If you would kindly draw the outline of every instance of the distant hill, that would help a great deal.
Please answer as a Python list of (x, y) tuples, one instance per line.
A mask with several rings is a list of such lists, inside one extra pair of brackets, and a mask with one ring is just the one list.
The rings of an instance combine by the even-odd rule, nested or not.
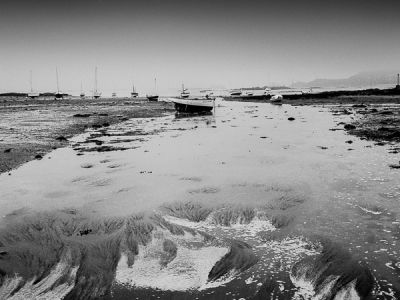
[(365, 72), (361, 72), (347, 78), (339, 79), (316, 79), (312, 81), (308, 82), (297, 82), (292, 85), (292, 87), (300, 88), (303, 87), (316, 87), (325, 88), (334, 87), (338, 88), (343, 87), (363, 87), (374, 86), (384, 84), (391, 84), (396, 85), (397, 75), (400, 71), (393, 71), (381, 71)]

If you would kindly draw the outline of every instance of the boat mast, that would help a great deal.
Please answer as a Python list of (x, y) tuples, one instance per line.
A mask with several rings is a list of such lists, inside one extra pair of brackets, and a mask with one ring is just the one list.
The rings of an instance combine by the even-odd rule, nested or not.
[(58, 73), (58, 69), (56, 66), (56, 74), (57, 88), (57, 93), (59, 94), (60, 93), (59, 88), (59, 82)]
[(32, 70), (30, 70), (30, 88), (31, 94), (33, 92), (32, 81)]
[(94, 95), (96, 98), (97, 94), (97, 65), (95, 68), (95, 80)]
[(155, 94), (157, 94), (157, 87), (156, 78), (154, 79), (155, 87)]

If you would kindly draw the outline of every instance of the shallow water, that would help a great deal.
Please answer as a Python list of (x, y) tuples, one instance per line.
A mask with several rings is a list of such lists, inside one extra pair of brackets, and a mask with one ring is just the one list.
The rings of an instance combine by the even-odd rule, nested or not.
[[(327, 240), (350, 252), (352, 259), (370, 270), (375, 278), (374, 294), (378, 297), (399, 298), (400, 282), (399, 240), (400, 236), (400, 171), (388, 168), (389, 164), (398, 162), (399, 157), (387, 153), (387, 149), (348, 135), (344, 131), (328, 129), (341, 127), (336, 123), (349, 121), (351, 116), (333, 116), (329, 107), (294, 107), (286, 105), (255, 104), (220, 102), (214, 115), (180, 118), (171, 115), (154, 119), (133, 119), (104, 129), (108, 135), (95, 135), (100, 131), (92, 130), (73, 139), (74, 147), (55, 150), (39, 161), (33, 161), (12, 172), (11, 176), (3, 173), (0, 177), (0, 200), (3, 228), (15, 220), (39, 211), (74, 209), (91, 218), (109, 218), (124, 217), (142, 212), (154, 212), (171, 203), (200, 203), (214, 213), (225, 207), (252, 207), (260, 217), (247, 221), (239, 220), (220, 226), (212, 213), (207, 219), (197, 222), (163, 212), (167, 221), (210, 234), (220, 240), (238, 239), (249, 244), (260, 261), (241, 272), (231, 272), (208, 288), (206, 280), (210, 267), (202, 269), (201, 265), (211, 266), (229, 250), (229, 244), (203, 244), (196, 249), (183, 245), (177, 239), (178, 256), (165, 272), (167, 279), (157, 277), (156, 269), (143, 272), (146, 263), (154, 263), (150, 258), (157, 254), (140, 255), (144, 250), (139, 250), (138, 263), (131, 268), (126, 266), (126, 257), (122, 254), (117, 267), (111, 295), (115, 298), (144, 297), (171, 297), (190, 298), (193, 292), (198, 298), (248, 298), (260, 295), (262, 289), (274, 291), (279, 299), (317, 297), (310, 281), (290, 278), (291, 267), (304, 258), (316, 256), (321, 252), (321, 240)], [(94, 143), (83, 143), (91, 135), (105, 144), (129, 149), (122, 151), (95, 152), (84, 151), (93, 147)], [(182, 286), (188, 287), (181, 291), (175, 287), (178, 276), (184, 277)], [(350, 283), (346, 288), (347, 295), (358, 295), (351, 292), (354, 288)], [(160, 246), (152, 245), (149, 254)], [(210, 259), (205, 263), (201, 263), (202, 257)], [(141, 273), (141, 277), (134, 276), (135, 271)], [(283, 220), (281, 224), (272, 218)]]

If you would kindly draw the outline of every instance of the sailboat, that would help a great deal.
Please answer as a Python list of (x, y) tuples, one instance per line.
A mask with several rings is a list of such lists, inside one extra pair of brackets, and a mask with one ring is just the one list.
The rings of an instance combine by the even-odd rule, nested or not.
[(57, 92), (55, 94), (55, 100), (62, 100), (63, 98), (63, 94), (60, 92), (59, 85), (58, 70), (56, 66), (56, 74), (57, 88)]
[(95, 67), (95, 84), (93, 94), (93, 98), (96, 99), (100, 98), (101, 94), (101, 93), (97, 91), (97, 67)]
[(116, 98), (117, 96), (116, 92), (113, 92), (112, 95), (113, 98)]
[(30, 71), (30, 92), (28, 93), (28, 97), (32, 99), (39, 97), (39, 93), (35, 92), (33, 92), (32, 81), (32, 71)]
[(134, 98), (138, 97), (138, 93), (136, 92), (135, 87), (133, 84), (132, 87), (131, 97)]
[(184, 99), (189, 98), (190, 94), (188, 90), (189, 89), (185, 89), (183, 83), (182, 85), (182, 90), (180, 95), (182, 99), (183, 98)]
[(81, 81), (81, 87), (80, 98), (83, 99), (85, 98), (85, 93), (83, 92), (82, 83)]
[(154, 94), (146, 95), (147, 99), (150, 101), (158, 101), (159, 96), (158, 96), (157, 92), (156, 77), (154, 80), (155, 88), (155, 92)]

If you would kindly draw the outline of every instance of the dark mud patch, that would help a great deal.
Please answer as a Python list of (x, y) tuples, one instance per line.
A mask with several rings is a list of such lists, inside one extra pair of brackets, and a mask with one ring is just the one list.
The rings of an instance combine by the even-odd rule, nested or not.
[(208, 281), (214, 281), (233, 273), (233, 272), (240, 273), (248, 269), (257, 263), (259, 259), (253, 252), (251, 246), (244, 242), (238, 241), (233, 241), (231, 245), (230, 250), (221, 260), (216, 263), (209, 273), (208, 277)]
[[(193, 236), (198, 236), (206, 243), (214, 242), (210, 235), (169, 223), (158, 215), (154, 214), (112, 218), (92, 219), (74, 210), (72, 214), (65, 212), (41, 213), (22, 217), (11, 221), (5, 228), (0, 230), (0, 294), (7, 298), (12, 295), (20, 297), (19, 291), (26, 289), (35, 297), (41, 297), (49, 293), (55, 297), (65, 299), (96, 299), (106, 296), (110, 296), (111, 289), (115, 276), (116, 269), (122, 253), (127, 254), (129, 265), (134, 265), (136, 257), (140, 254), (144, 246), (151, 246), (151, 242), (162, 237), (161, 232), (167, 232), (170, 238), (165, 238), (162, 243), (162, 253), (160, 253), (160, 264), (165, 267), (174, 260), (178, 252), (177, 243), (174, 239), (179, 236), (183, 237), (188, 233)], [(42, 290), (31, 287), (31, 279), (35, 279), (33, 284), (48, 285), (49, 289)], [(17, 280), (18, 284), (10, 285), (11, 280)], [(6, 290), (2, 289), (6, 283)]]
[(220, 192), (220, 188), (216, 187), (204, 187), (202, 188), (190, 190), (189, 191), (190, 194), (214, 194)]
[(361, 113), (358, 111), (353, 111), (355, 118), (351, 124), (345, 124), (344, 128), (349, 134), (354, 135), (360, 138), (373, 141), (384, 144), (389, 143), (400, 143), (400, 106), (391, 106), (387, 107), (381, 106), (377, 106), (373, 108), (367, 108)]
[(361, 264), (339, 245), (327, 241), (323, 243), (323, 249), (321, 254), (313, 257), (307, 257), (295, 264), (291, 270), (291, 278), (295, 285), (301, 282), (307, 282), (313, 287), (314, 297), (321, 299), (333, 299), (340, 294), (346, 294), (351, 295), (351, 289), (355, 290), (360, 299), (371, 299), (375, 281), (370, 269), (365, 265)]

